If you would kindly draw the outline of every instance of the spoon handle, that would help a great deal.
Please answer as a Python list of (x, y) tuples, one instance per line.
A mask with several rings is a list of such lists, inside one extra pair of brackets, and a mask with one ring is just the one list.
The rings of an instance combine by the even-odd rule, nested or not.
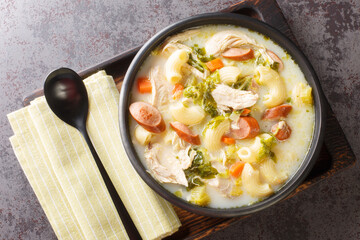
[(95, 161), (104, 181), (113, 202), (119, 215), (128, 235), (131, 240), (134, 239), (134, 240), (141, 239), (141, 238), (136, 228), (125, 207), (117, 192), (106, 171), (95, 150), (86, 130), (87, 129), (79, 128), (79, 130), (82, 134), (86, 141)]

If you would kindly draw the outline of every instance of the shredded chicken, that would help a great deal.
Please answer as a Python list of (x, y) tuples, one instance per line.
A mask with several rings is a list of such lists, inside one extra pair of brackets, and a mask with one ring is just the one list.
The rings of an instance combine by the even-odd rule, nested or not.
[(199, 33), (201, 31), (198, 29), (192, 29), (181, 33), (177, 34), (166, 39), (163, 44), (162, 51), (164, 52), (171, 53), (175, 48), (175, 50), (179, 49), (183, 49), (188, 48), (190, 52), (191, 50), (192, 49), (187, 46), (180, 43), (189, 39)]
[(225, 196), (230, 198), (231, 197), (231, 192), (233, 185), (232, 181), (228, 179), (216, 177), (214, 178), (205, 180), (208, 185), (214, 188)]
[[(192, 162), (196, 154), (196, 152), (195, 151), (191, 151), (190, 150), (191, 146), (190, 144), (187, 148), (180, 150), (177, 156), (178, 156), (182, 169), (186, 169), (190, 167), (192, 164)], [(189, 151), (190, 151), (190, 155), (189, 156)]]
[(187, 143), (177, 135), (177, 133), (173, 131), (168, 131), (164, 139), (166, 144), (168, 144), (172, 145), (173, 151), (176, 152), (180, 151), (181, 149), (185, 149), (187, 147)]
[(257, 46), (255, 41), (239, 31), (229, 30), (225, 30), (227, 31), (222, 31), (217, 33), (214, 35), (206, 42), (205, 47), (206, 53), (209, 55), (218, 56), (224, 51), (229, 48), (236, 47), (247, 47), (245, 46), (252, 47)]
[(187, 179), (178, 159), (174, 156), (165, 151), (160, 144), (150, 144), (146, 147), (144, 155), (146, 162), (151, 174), (159, 181), (162, 183), (170, 183), (179, 184), (183, 185), (187, 187), (188, 185)]
[(171, 42), (167, 44), (166, 44), (163, 49), (162, 52), (165, 56), (169, 56), (174, 52), (177, 50), (182, 49), (186, 50), (187, 52), (191, 52), (192, 50), (191, 48), (183, 44), (176, 42)]
[(226, 168), (223, 164), (218, 161), (211, 161), (211, 163), (212, 167), (213, 167), (220, 173), (222, 173), (226, 171), (227, 170), (227, 166)]
[(216, 102), (219, 109), (222, 110), (231, 108), (235, 110), (239, 110), (245, 108), (253, 106), (257, 101), (258, 99), (258, 94), (254, 93), (250, 91), (246, 91), (235, 89), (226, 85), (222, 84), (218, 84), (211, 94)]
[(185, 75), (184, 77), (185, 79), (189, 77), (190, 75), (194, 75), (197, 78), (201, 80), (206, 79), (210, 74), (209, 70), (206, 69), (205, 68), (203, 73), (199, 71), (199, 70), (192, 66), (186, 63), (182, 67), (182, 71)]
[(170, 95), (170, 91), (171, 87), (169, 82), (165, 80), (164, 76), (158, 66), (154, 67), (150, 70), (149, 78), (152, 86), (152, 93), (151, 104), (155, 106), (155, 107), (159, 107), (168, 103), (169, 103)]

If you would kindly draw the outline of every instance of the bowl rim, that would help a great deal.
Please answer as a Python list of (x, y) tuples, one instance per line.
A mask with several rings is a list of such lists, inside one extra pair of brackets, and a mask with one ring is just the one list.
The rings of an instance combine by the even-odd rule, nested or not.
[[(172, 24), (158, 32), (143, 45), (132, 61), (125, 75), (120, 93), (119, 104), (119, 126), (123, 145), (126, 153), (133, 167), (149, 187), (162, 197), (171, 203), (181, 208), (194, 213), (206, 216), (215, 217), (232, 217), (250, 214), (264, 209), (273, 205), (288, 196), (307, 176), (315, 163), (320, 152), (324, 136), (326, 113), (324, 96), (319, 81), (315, 72), (309, 61), (303, 53), (291, 40), (278, 30), (263, 22), (247, 16), (231, 13), (206, 13), (184, 19)], [(194, 27), (217, 24), (234, 25), (244, 27), (260, 33), (268, 37), (289, 53), (289, 54), (299, 66), (309, 84), (312, 88), (315, 112), (315, 124), (312, 139), (307, 154), (294, 175), (277, 191), (272, 195), (261, 201), (250, 205), (233, 208), (219, 208), (201, 207), (188, 202), (168, 191), (149, 174), (139, 158), (132, 143), (131, 136), (129, 129), (129, 123), (130, 115), (128, 109), (131, 96), (131, 91), (137, 72), (147, 57), (155, 47), (162, 43), (167, 37)]]

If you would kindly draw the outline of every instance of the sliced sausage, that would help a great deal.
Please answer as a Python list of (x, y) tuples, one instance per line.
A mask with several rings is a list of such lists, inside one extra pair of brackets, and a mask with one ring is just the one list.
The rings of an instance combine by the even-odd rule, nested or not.
[(284, 140), (289, 138), (291, 134), (291, 129), (289, 125), (284, 121), (280, 121), (271, 127), (271, 131), (278, 140)]
[(130, 105), (129, 109), (130, 113), (132, 116), (137, 122), (140, 125), (149, 132), (158, 133), (165, 131), (166, 127), (165, 123), (158, 109), (152, 105), (148, 103), (144, 102), (135, 102)]
[(282, 60), (273, 52), (270, 50), (266, 50), (267, 54), (274, 60), (272, 61), (278, 62), (279, 65), (278, 68), (279, 71), (282, 71), (284, 67)]
[(178, 122), (171, 122), (170, 124), (172, 128), (173, 128), (180, 138), (189, 143), (195, 145), (199, 145), (201, 144), (200, 139), (198, 134), (194, 135), (190, 129), (185, 124)]
[(254, 58), (254, 52), (252, 49), (248, 48), (231, 48), (222, 53), (222, 55), (225, 59), (226, 58), (238, 61), (243, 61), (248, 60)]
[(255, 137), (259, 134), (260, 130), (259, 124), (255, 118), (248, 116), (246, 117), (239, 117), (239, 118), (235, 126), (236, 127), (231, 130), (231, 135), (236, 139), (240, 139), (251, 138)]
[(287, 104), (282, 105), (278, 106), (265, 110), (265, 111), (262, 117), (262, 120), (280, 120), (278, 119), (283, 118), (287, 117), (287, 116), (292, 109), (292, 106)]

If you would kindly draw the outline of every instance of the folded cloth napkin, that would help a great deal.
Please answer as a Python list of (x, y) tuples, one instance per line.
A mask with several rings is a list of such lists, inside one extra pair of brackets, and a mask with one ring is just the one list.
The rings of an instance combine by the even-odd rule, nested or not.
[[(31, 105), (9, 114), (8, 118), (15, 134), (10, 140), (20, 164), (28, 179), (56, 234), (59, 239), (128, 239), (126, 232), (87, 145), (81, 134), (74, 128), (68, 125), (56, 117), (49, 108), (43, 96), (34, 100)], [(89, 96), (89, 113), (87, 121), (87, 128), (92, 142), (109, 176), (140, 234), (143, 239), (158, 239), (169, 235), (178, 230), (180, 222), (170, 204), (156, 194), (142, 181), (133, 168), (124, 151), (120, 137), (118, 123), (118, 102), (119, 94), (112, 77), (107, 75), (104, 71), (100, 71), (84, 80)]]

